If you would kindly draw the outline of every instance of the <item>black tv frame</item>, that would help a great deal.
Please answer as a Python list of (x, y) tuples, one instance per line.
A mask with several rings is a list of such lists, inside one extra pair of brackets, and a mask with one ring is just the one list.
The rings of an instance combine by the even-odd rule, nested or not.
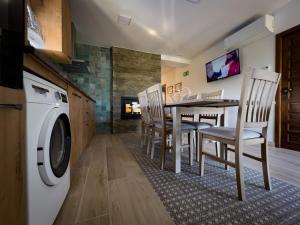
[[(231, 51), (227, 52), (227, 53), (220, 56), (206, 63), (205, 66), (206, 77), (207, 83), (210, 83), (215, 81), (222, 80), (232, 77), (236, 76), (237, 75), (241, 74), (241, 67), (240, 52), (239, 48), (235, 49)], [(235, 51), (238, 51), (239, 61), (239, 73), (232, 75), (229, 77), (225, 77), (218, 79), (209, 81), (208, 79), (207, 72), (207, 64), (208, 64), (224, 56), (224, 55), (228, 55), (226, 54), (233, 52)]]

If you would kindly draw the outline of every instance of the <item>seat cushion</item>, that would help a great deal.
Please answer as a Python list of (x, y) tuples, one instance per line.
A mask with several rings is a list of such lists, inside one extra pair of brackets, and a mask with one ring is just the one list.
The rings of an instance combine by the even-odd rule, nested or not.
[(199, 130), (201, 129), (213, 127), (213, 125), (209, 123), (203, 122), (186, 121), (185, 121), (183, 123), (191, 125), (195, 127), (195, 129)]
[[(185, 123), (181, 123), (181, 129), (184, 130), (194, 130), (196, 129), (194, 125), (190, 124), (188, 124), (184, 122)], [(166, 129), (168, 130), (172, 130), (173, 128), (173, 122), (171, 121), (167, 121), (165, 122), (166, 124)], [(155, 123), (155, 127), (159, 129), (161, 129), (161, 123)]]
[[(199, 131), (199, 132), (204, 134), (222, 138), (233, 140), (235, 140), (235, 133), (236, 129), (235, 128), (221, 127), (213, 127), (209, 128), (206, 128)], [(257, 132), (252, 130), (244, 129), (242, 136), (243, 139), (249, 139), (258, 138), (262, 137), (261, 133)]]

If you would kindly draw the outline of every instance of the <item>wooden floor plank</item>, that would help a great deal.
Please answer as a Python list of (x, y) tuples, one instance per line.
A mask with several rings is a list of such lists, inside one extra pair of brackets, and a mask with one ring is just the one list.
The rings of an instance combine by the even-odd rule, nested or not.
[(105, 215), (91, 219), (89, 219), (89, 220), (78, 223), (76, 224), (79, 225), (108, 225), (110, 224), (109, 220), (109, 216), (108, 215)]
[(110, 217), (111, 225), (141, 225), (139, 224), (148, 225), (162, 225), (173, 224), (158, 196), (156, 194), (152, 188), (147, 178), (143, 177), (127, 177), (120, 179), (116, 179), (109, 182), (109, 192), (110, 200), (109, 198), (110, 208)]
[(115, 136), (113, 140), (112, 139), (111, 147), (107, 147), (107, 153), (108, 161), (107, 159), (108, 169), (108, 177), (109, 181), (111, 180), (118, 179), (131, 176), (136, 176), (143, 175), (143, 173), (131, 153), (126, 149), (126, 145), (122, 142), (118, 136)]
[(89, 149), (92, 153), (92, 156), (88, 166), (87, 176), (81, 204), (80, 212), (78, 222), (84, 221), (90, 218), (92, 218), (106, 214), (108, 214), (108, 182), (107, 165), (107, 161), (105, 143), (103, 143), (105, 140), (98, 137), (95, 137), (93, 144)]
[(84, 190), (84, 187), (87, 174), (88, 167), (79, 167), (73, 169), (72, 172), (71, 186), (69, 192), (60, 212), (54, 224), (57, 225), (72, 225), (76, 223), (77, 221), (78, 213), (80, 205), (81, 197)]

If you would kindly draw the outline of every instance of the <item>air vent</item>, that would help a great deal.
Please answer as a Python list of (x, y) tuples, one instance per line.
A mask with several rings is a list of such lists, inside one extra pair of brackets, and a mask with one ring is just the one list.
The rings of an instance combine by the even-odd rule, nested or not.
[(202, 0), (185, 0), (191, 3), (194, 3), (195, 4), (200, 2)]
[(118, 17), (118, 23), (125, 26), (129, 26), (131, 22), (132, 18), (130, 17), (132, 16), (120, 15)]

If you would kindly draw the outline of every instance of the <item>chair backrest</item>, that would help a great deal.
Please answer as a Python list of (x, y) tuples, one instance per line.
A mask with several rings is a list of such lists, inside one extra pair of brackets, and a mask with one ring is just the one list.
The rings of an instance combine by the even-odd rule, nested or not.
[(269, 119), (270, 111), (274, 102), (276, 93), (280, 79), (281, 75), (277, 73), (259, 69), (249, 68), (244, 75), (243, 83), (241, 92), (241, 96), (239, 106), (237, 125), (237, 135), (239, 135), (243, 128), (266, 128), (265, 132), (267, 131), (268, 123)]
[(161, 123), (162, 126), (164, 126), (165, 119), (163, 102), (162, 89), (162, 85), (160, 84), (156, 84), (146, 89), (147, 93), (149, 108), (149, 113), (151, 121), (151, 122), (156, 123)]
[(138, 96), (139, 102), (141, 109), (141, 113), (142, 119), (146, 124), (150, 124), (151, 123), (148, 107), (149, 106), (148, 103), (148, 99), (146, 90), (143, 91), (137, 94)]
[[(203, 122), (203, 119), (205, 120), (204, 122), (208, 122), (212, 124), (213, 125), (218, 125), (220, 124), (220, 120), (221, 116), (220, 114), (199, 114), (199, 122)], [(224, 89), (223, 89), (208, 93), (201, 93), (201, 99), (223, 99), (224, 91)]]

